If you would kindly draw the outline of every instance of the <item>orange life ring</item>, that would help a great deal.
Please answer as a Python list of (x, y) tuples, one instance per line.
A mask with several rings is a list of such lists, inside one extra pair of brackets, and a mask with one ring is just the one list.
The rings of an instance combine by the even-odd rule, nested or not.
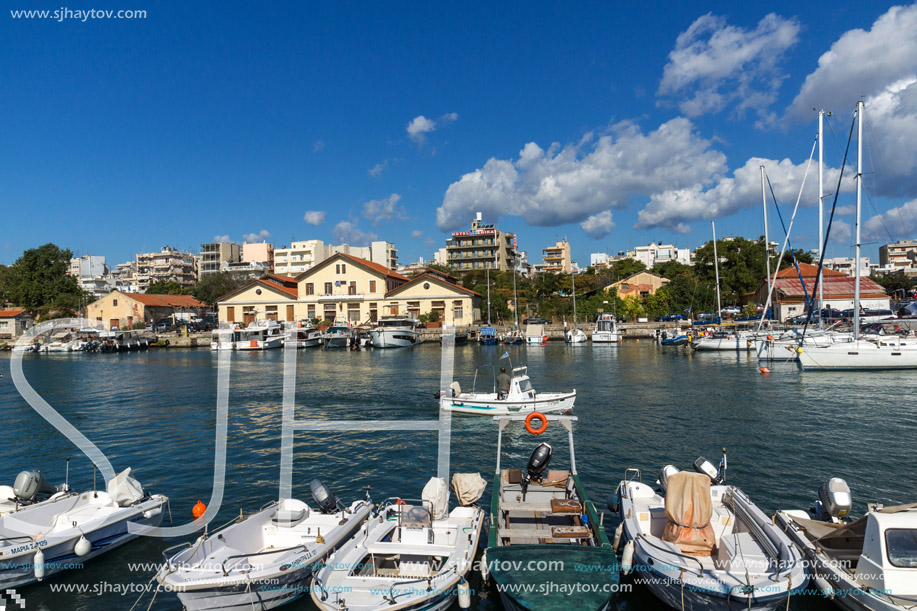
[(396, 503), (396, 505), (406, 505), (406, 502), (399, 498)]
[[(540, 435), (547, 429), (548, 423), (547, 419), (541, 412), (533, 411), (527, 415), (524, 422), (526, 430), (531, 434), (536, 435)], [(541, 420), (541, 426), (537, 429), (533, 428), (531, 421), (536, 418)]]

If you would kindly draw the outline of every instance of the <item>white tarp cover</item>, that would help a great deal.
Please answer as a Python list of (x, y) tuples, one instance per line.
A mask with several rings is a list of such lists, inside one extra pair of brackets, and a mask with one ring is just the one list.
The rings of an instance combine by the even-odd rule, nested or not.
[(917, 315), (917, 301), (913, 301), (915, 302), (912, 302), (906, 306), (906, 310), (912, 315)]
[(446, 482), (441, 478), (433, 478), (429, 480), (422, 492), (422, 499), (424, 506), (428, 508), (435, 519), (439, 519), (446, 515), (448, 507), (448, 488)]
[(107, 489), (108, 495), (120, 506), (127, 506), (143, 498), (143, 492), (141, 484), (135, 479), (131, 477), (132, 468), (127, 468), (108, 482)]
[(481, 498), (486, 488), (486, 482), (479, 473), (455, 473), (452, 478), (452, 487), (458, 501), (461, 506), (467, 506), (471, 505)]

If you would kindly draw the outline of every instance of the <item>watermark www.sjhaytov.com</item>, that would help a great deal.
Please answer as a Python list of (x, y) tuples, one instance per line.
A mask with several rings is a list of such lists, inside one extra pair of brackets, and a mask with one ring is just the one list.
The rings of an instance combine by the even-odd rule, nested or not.
[(28, 9), (10, 10), (12, 19), (30, 19), (51, 20), (59, 22), (74, 20), (85, 22), (91, 19), (147, 19), (147, 10), (129, 10), (73, 9), (66, 7), (61, 7), (57, 10), (45, 9), (41, 10), (35, 9)]

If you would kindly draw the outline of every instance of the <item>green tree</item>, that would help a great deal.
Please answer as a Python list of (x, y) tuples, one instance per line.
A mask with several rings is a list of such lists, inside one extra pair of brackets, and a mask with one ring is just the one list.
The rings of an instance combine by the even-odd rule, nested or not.
[(909, 295), (913, 293), (914, 287), (914, 280), (908, 276), (903, 270), (901, 270), (888, 274), (872, 278), (885, 289), (887, 294), (892, 295), (904, 293), (904, 295)]
[(179, 295), (184, 294), (184, 290), (181, 285), (174, 281), (159, 281), (151, 283), (145, 292), (148, 294), (175, 295)]
[(6, 299), (34, 313), (44, 308), (46, 313), (64, 316), (76, 314), (81, 306), (86, 304), (91, 299), (80, 287), (76, 278), (67, 275), (72, 254), (69, 249), (61, 249), (51, 242), (42, 246), (24, 251), (23, 255), (2, 273), (2, 293)]
[(243, 280), (231, 275), (220, 272), (206, 275), (197, 283), (190, 288), (190, 293), (199, 300), (209, 305), (213, 305), (219, 298), (247, 283), (247, 280)]

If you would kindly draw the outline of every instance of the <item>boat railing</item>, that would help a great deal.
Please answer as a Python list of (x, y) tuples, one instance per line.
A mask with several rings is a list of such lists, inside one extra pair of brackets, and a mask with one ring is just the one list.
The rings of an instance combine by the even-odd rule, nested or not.
[[(283, 553), (301, 549), (304, 552), (309, 551), (305, 543), (299, 545), (280, 549), (275, 548), (253, 553), (243, 553), (226, 557), (221, 564), (221, 569), (225, 578), (230, 574), (226, 569), (226, 562), (233, 559), (246, 558), (264, 555)], [(251, 570), (251, 565), (249, 562), (246, 566)]]
[[(433, 590), (432, 583), (433, 579), (449, 573), (438, 573), (438, 574), (416, 579), (399, 582), (395, 582), (390, 585), (389, 594), (388, 598), (386, 600), (392, 605), (396, 604), (396, 597), (394, 593), (395, 586), (402, 586), (425, 582), (427, 583), (427, 593)], [(457, 573), (458, 569), (457, 565), (453, 564), (451, 568), (453, 573)], [(412, 594), (411, 589), (405, 592), (404, 591), (399, 595)]]
[(642, 476), (641, 472), (639, 468), (626, 468), (624, 478), (625, 483), (628, 483), (632, 481), (636, 481), (642, 484)]
[(194, 547), (192, 543), (186, 541), (169, 547), (165, 549), (161, 552), (167, 566), (171, 569), (175, 568), (171, 562), (171, 558), (178, 554), (169, 554), (174, 550), (182, 548), (189, 548)]

